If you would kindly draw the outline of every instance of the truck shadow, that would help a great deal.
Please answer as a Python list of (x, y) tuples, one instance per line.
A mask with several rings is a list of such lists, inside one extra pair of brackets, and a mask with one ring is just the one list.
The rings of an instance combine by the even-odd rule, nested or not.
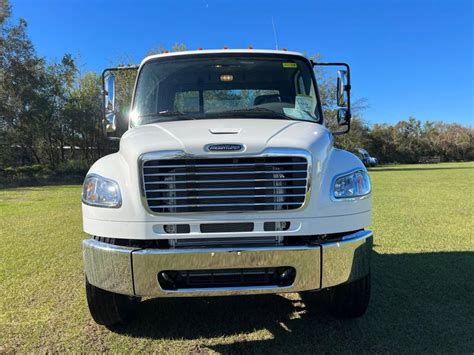
[[(353, 320), (338, 320), (325, 313), (309, 294), (303, 294), (302, 299), (295, 294), (289, 297), (274, 295), (230, 297), (155, 299), (142, 302), (137, 320), (129, 325), (113, 329), (117, 332), (129, 336), (159, 339), (175, 339), (202, 340), (202, 346), (224, 353), (360, 352), (398, 352), (403, 351), (424, 352), (473, 352), (474, 342), (471, 332), (473, 328), (474, 310), (473, 300), (474, 290), (472, 275), (474, 268), (474, 252), (453, 252), (414, 254), (378, 254), (374, 252), (372, 260), (372, 297), (368, 312), (363, 317)], [(230, 343), (225, 341), (226, 335), (239, 339)]]

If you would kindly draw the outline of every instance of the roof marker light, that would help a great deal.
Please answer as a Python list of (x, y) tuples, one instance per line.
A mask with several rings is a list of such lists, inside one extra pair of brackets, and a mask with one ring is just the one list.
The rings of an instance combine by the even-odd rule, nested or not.
[(224, 74), (226, 75), (221, 75), (220, 78), (221, 81), (227, 81), (225, 82), (232, 81), (233, 81), (233, 75), (229, 74)]

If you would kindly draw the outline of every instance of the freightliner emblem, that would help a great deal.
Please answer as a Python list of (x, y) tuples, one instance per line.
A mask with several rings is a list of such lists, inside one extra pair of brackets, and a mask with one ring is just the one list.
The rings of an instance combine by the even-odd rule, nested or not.
[(215, 152), (236, 151), (240, 151), (244, 148), (242, 144), (210, 144), (206, 146), (206, 150), (208, 151)]

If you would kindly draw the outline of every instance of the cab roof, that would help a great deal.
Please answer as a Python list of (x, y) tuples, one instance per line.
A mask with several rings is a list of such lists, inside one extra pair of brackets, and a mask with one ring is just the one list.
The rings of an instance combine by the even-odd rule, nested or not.
[(144, 58), (141, 63), (140, 66), (149, 61), (157, 58), (178, 56), (195, 55), (219, 54), (249, 54), (247, 53), (255, 54), (271, 54), (288, 55), (301, 57), (306, 59), (305, 55), (299, 52), (288, 51), (282, 50), (274, 50), (252, 49), (220, 49), (216, 50), (203, 50), (181, 51), (163, 53), (151, 55)]

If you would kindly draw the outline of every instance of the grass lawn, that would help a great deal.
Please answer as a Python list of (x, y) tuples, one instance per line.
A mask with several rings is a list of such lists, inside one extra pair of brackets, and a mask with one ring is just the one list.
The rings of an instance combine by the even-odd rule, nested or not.
[(308, 312), (298, 294), (260, 296), (145, 300), (142, 304), (137, 320), (127, 326), (111, 331), (94, 323), (88, 314), (83, 283), (81, 240), (87, 236), (81, 231), (80, 186), (67, 186), (3, 189), (0, 195), (0, 352), (92, 351), (215, 352), (259, 353), (370, 352), (474, 353), (474, 163), (445, 164), (380, 167), (371, 171), (374, 189), (373, 229), (375, 233), (373, 260), (373, 284), (372, 299), (367, 314), (360, 319), (345, 321), (336, 320), (323, 312)]

